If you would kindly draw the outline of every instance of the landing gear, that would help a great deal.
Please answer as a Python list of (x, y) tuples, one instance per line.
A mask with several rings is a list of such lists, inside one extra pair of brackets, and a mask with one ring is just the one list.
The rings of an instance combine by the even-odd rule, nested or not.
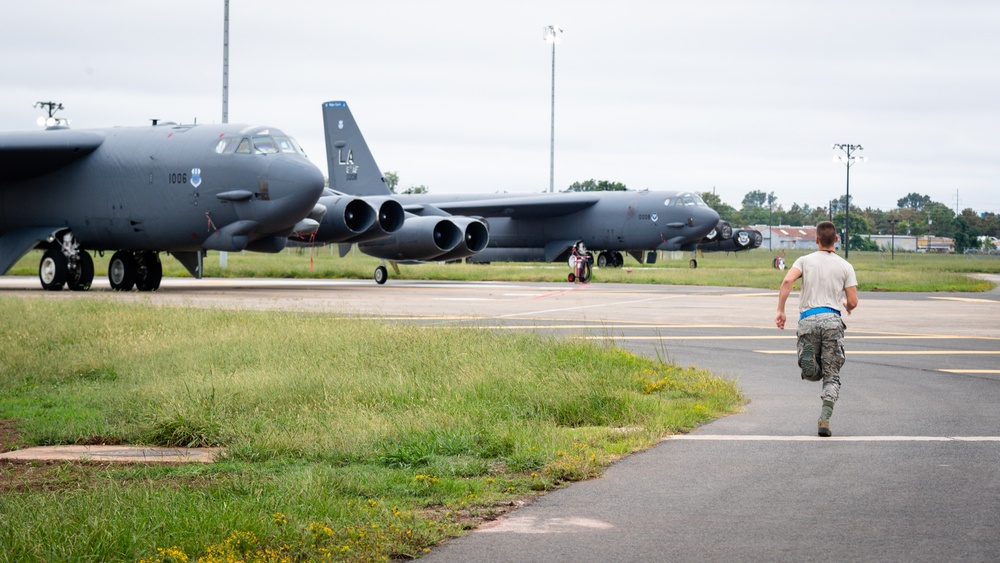
[(135, 285), (136, 279), (137, 264), (131, 253), (126, 251), (117, 251), (112, 257), (109, 265), (108, 272), (109, 279), (112, 290), (117, 291), (131, 291)]
[(68, 275), (68, 260), (59, 249), (49, 248), (44, 254), (39, 266), (39, 276), (41, 284), (44, 290), (51, 291), (61, 291), (66, 282)]
[(385, 284), (388, 278), (388, 274), (387, 270), (384, 266), (380, 265), (375, 269), (374, 274), (374, 279), (377, 284), (381, 285)]
[(597, 258), (597, 267), (602, 268), (608, 267), (615, 268), (619, 268), (623, 266), (624, 262), (624, 258), (620, 252), (601, 252)]
[(159, 288), (162, 280), (162, 265), (156, 252), (135, 252), (122, 250), (115, 252), (111, 259), (108, 270), (110, 285), (114, 291), (131, 291), (134, 287), (140, 291), (154, 291)]
[(67, 287), (73, 291), (86, 291), (90, 289), (94, 276), (94, 267), (93, 260), (87, 252), (80, 252), (75, 268), (70, 268), (67, 279)]
[(136, 280), (136, 286), (139, 291), (155, 291), (159, 289), (162, 279), (162, 265), (157, 253), (151, 252), (143, 252), (138, 255), (138, 264)]
[(60, 245), (46, 250), (39, 265), (39, 279), (44, 290), (51, 291), (61, 291), (64, 285), (75, 291), (82, 291), (90, 289), (94, 275), (93, 260), (87, 252), (80, 249), (71, 232), (67, 232), (62, 235), (62, 241)]
[(695, 259), (691, 259), (689, 263), (689, 267), (692, 269), (696, 269), (697, 267), (697, 260)]

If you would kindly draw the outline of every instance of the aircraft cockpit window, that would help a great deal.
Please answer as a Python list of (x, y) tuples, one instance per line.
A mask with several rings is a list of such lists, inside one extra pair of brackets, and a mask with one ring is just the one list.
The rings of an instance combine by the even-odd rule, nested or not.
[(243, 138), (240, 142), (235, 152), (239, 154), (251, 154), (251, 148), (249, 139)]
[(223, 138), (218, 141), (215, 147), (215, 152), (218, 154), (230, 154), (236, 151), (237, 145), (237, 139), (233, 138)]
[(288, 137), (275, 137), (274, 139), (278, 147), (282, 153), (296, 154), (302, 152), (295, 141)]
[(688, 193), (678, 195), (675, 199), (674, 205), (681, 206), (702, 206), (706, 205), (700, 197), (694, 194)]
[(275, 145), (275, 141), (270, 135), (263, 135), (259, 136), (254, 136), (253, 139), (254, 152), (258, 154), (277, 154), (279, 151)]

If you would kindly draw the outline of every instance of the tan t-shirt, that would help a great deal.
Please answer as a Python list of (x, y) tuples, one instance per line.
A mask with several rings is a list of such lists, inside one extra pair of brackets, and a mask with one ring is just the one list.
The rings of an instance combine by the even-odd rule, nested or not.
[(797, 259), (792, 266), (802, 272), (802, 288), (799, 300), (799, 309), (800, 313), (816, 307), (827, 307), (841, 311), (842, 307), (841, 299), (846, 288), (857, 286), (857, 279), (852, 265), (837, 254), (825, 251), (817, 251)]

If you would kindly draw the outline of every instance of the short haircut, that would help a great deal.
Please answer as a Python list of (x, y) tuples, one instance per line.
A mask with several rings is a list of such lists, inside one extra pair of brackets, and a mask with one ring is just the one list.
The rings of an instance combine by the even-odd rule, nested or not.
[(835, 245), (837, 238), (837, 230), (835, 225), (829, 221), (823, 221), (817, 224), (816, 233), (820, 246), (827, 247), (832, 247)]

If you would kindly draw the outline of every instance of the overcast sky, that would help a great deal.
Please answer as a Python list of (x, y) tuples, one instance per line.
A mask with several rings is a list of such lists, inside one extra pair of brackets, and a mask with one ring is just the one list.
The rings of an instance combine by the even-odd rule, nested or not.
[[(552, 51), (541, 35), (544, 25), (557, 24), (566, 31), (556, 50), (555, 189), (586, 179), (619, 181), (634, 189), (714, 191), (736, 208), (749, 190), (774, 191), (778, 204), (822, 206), (845, 193), (846, 167), (833, 161), (832, 143), (862, 144), (869, 161), (851, 168), (851, 194), (855, 205), (889, 210), (907, 193), (917, 192), (954, 208), (1000, 212), (1000, 2), (902, 0), (821, 2), (809, 0), (649, 1), (426, 1), (231, 0), (229, 122), (276, 126), (295, 137), (325, 173), (321, 104), (330, 100), (347, 100), (382, 170), (398, 172), (401, 188), (424, 184), (434, 193), (538, 192), (548, 190)], [(0, 131), (37, 129), (35, 101), (61, 101), (74, 128), (145, 125), (152, 119), (218, 124), (222, 119), (223, 0), (175, 0), (168, 2), (51, 0), (41, 3), (11, 0), (0, 6)]]

